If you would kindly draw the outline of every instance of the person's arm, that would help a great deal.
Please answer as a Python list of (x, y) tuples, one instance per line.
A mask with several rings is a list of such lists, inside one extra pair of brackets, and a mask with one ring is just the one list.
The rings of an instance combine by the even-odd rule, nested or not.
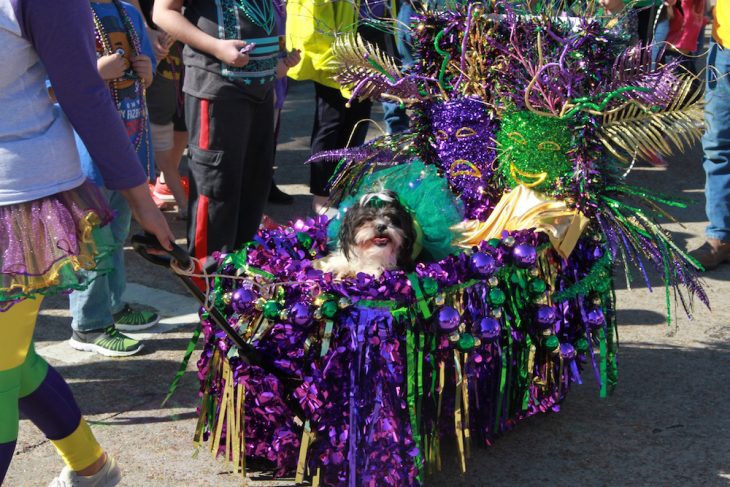
[(243, 48), (248, 44), (241, 40), (227, 40), (219, 39), (209, 35), (196, 27), (182, 13), (182, 8), (185, 0), (156, 0), (153, 7), (153, 20), (158, 26), (174, 38), (198, 50), (208, 54), (231, 66), (245, 66), (249, 60), (248, 53)]
[(612, 13), (617, 13), (625, 7), (624, 0), (599, 0), (599, 5), (606, 10)]
[(135, 7), (138, 12), (142, 15), (142, 19), (154, 56), (150, 56), (151, 59), (156, 60), (155, 65), (165, 58), (169, 53), (169, 48), (172, 42), (170, 42), (166, 33), (162, 31), (156, 30), (154, 26), (148, 24), (147, 20), (147, 16), (152, 14), (149, 12), (144, 12), (138, 0), (125, 0), (130, 4)]
[(154, 79), (154, 70), (158, 60), (157, 60), (146, 29), (143, 15), (134, 8), (125, 7), (135, 29), (137, 30), (140, 43), (140, 51), (139, 55), (130, 57), (132, 65), (135, 72), (141, 79), (147, 89), (152, 83)]
[(96, 55), (90, 6), (87, 0), (17, 0), (17, 12), (23, 35), (33, 46), (44, 65), (58, 101), (97, 164), (107, 187), (113, 190), (119, 190), (129, 201), (136, 218), (144, 229), (155, 234), (164, 247), (169, 248), (174, 238), (163, 216), (156, 207), (149, 194), (147, 180), (137, 155), (113, 103), (108, 88), (97, 71)]

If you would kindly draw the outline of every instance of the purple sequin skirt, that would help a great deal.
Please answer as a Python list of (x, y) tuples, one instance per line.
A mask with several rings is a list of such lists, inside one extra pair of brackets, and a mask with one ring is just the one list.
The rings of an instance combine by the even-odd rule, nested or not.
[(13, 303), (36, 294), (46, 294), (84, 288), (84, 284), (76, 271), (96, 268), (97, 259), (109, 248), (109, 239), (96, 230), (111, 221), (113, 215), (104, 196), (93, 183), (87, 181), (79, 187), (33, 201), (0, 207), (0, 310), (8, 309)]

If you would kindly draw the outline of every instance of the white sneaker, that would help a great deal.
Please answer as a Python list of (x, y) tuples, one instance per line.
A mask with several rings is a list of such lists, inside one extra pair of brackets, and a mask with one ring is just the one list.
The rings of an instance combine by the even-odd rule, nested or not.
[(121, 471), (113, 457), (107, 455), (107, 459), (101, 470), (92, 476), (80, 476), (68, 467), (64, 467), (60, 475), (49, 484), (49, 487), (115, 487), (122, 479)]

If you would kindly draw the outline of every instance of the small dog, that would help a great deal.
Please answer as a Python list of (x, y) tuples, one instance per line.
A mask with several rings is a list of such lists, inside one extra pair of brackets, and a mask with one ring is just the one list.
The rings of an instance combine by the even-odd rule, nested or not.
[(336, 251), (316, 263), (315, 267), (334, 274), (338, 278), (354, 276), (361, 272), (379, 277), (383, 271), (397, 268), (409, 271), (413, 266), (413, 254), (415, 242), (417, 236), (412, 216), (400, 202), (396, 193), (392, 191), (383, 190), (363, 195), (358, 202), (346, 211), (339, 233), (339, 246)]

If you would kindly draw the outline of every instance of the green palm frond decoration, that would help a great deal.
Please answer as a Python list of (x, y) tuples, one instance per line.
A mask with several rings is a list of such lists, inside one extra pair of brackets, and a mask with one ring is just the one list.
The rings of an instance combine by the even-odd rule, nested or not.
[(346, 34), (337, 37), (332, 48), (334, 59), (334, 79), (343, 86), (349, 87), (355, 90), (354, 94), (362, 98), (370, 97), (377, 98), (389, 98), (393, 101), (410, 101), (414, 98), (421, 98), (418, 94), (418, 88), (413, 79), (405, 79), (397, 61), (383, 52), (380, 48), (366, 41), (358, 34)]
[(695, 78), (689, 75), (680, 77), (673, 101), (663, 109), (650, 108), (636, 101), (629, 101), (619, 107), (604, 113), (602, 126), (599, 136), (600, 140), (610, 153), (621, 161), (628, 163), (636, 155), (648, 160), (654, 153), (669, 157), (675, 150), (683, 151), (698, 141), (703, 134), (704, 106), (701, 89), (695, 86)]

